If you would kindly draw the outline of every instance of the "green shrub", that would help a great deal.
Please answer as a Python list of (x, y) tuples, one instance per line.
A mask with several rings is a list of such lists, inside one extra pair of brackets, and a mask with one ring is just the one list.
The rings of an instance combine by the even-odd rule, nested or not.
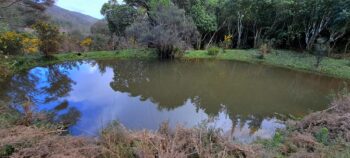
[(12, 155), (15, 151), (14, 147), (10, 145), (6, 145), (0, 148), (0, 157), (8, 157)]
[(323, 144), (326, 145), (328, 144), (329, 130), (327, 128), (323, 127), (324, 128), (321, 128), (319, 132), (317, 132), (315, 136), (318, 142)]
[(276, 132), (272, 139), (272, 146), (276, 147), (277, 146), (282, 143), (283, 139), (283, 137), (281, 133), (277, 132)]
[(219, 47), (212, 47), (208, 48), (207, 52), (208, 50), (208, 55), (215, 56), (219, 54), (221, 50)]

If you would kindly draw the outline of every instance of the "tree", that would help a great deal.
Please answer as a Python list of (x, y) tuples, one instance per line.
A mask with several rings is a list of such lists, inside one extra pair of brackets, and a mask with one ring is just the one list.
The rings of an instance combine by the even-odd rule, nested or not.
[(58, 27), (54, 26), (54, 25), (43, 22), (37, 22), (33, 27), (35, 30), (40, 41), (39, 49), (43, 54), (44, 52), (45, 57), (49, 57), (52, 54), (57, 52), (59, 47), (60, 40), (60, 35)]
[(165, 59), (166, 58), (174, 58), (176, 51), (180, 51), (185, 49), (191, 46), (191, 44), (195, 43), (198, 33), (194, 24), (191, 18), (186, 17), (184, 10), (179, 9), (175, 6), (172, 5), (168, 6), (159, 5), (155, 10), (150, 13), (152, 21), (146, 20), (136, 22), (129, 27), (126, 32), (129, 38), (135, 38), (138, 42), (153, 48), (156, 48), (159, 58)]
[(101, 20), (97, 22), (91, 27), (91, 37), (93, 41), (91, 47), (92, 50), (100, 50), (98, 51), (107, 50), (112, 50), (111, 41), (111, 34), (108, 27), (108, 22), (105, 20)]
[(200, 38), (198, 41), (197, 47), (200, 48), (203, 42), (209, 38), (209, 43), (210, 43), (215, 35), (215, 32), (218, 31), (218, 22), (216, 13), (219, 3), (215, 0), (186, 0), (182, 1), (178, 0), (173, 0), (173, 3), (177, 5), (180, 8), (185, 10), (187, 15), (191, 17), (194, 21), (200, 34)]
[(125, 4), (121, 5), (118, 4), (113, 1), (109, 1), (111, 2), (104, 4), (101, 10), (101, 13), (106, 16), (106, 20), (108, 21), (108, 24), (110, 31), (118, 36), (123, 35), (124, 32), (126, 28), (127, 27), (133, 23), (137, 15), (137, 10), (134, 8), (130, 6)]
[[(237, 32), (237, 36), (236, 41), (237, 39), (236, 46), (237, 48), (241, 48), (242, 44), (242, 39), (244, 28), (244, 21), (246, 17), (247, 19), (249, 12), (249, 8), (251, 5), (250, 1), (240, 0), (236, 0), (230, 1), (232, 0), (226, 0), (224, 3), (223, 11), (223, 15), (222, 16), (227, 20), (231, 22), (230, 26), (228, 27), (231, 29), (233, 29), (232, 25), (236, 27), (235, 32)], [(229, 31), (232, 32), (234, 31)]]
[(346, 35), (347, 32), (349, 32), (350, 26), (350, 1), (342, 0), (340, 0), (335, 3), (338, 3), (334, 6), (333, 11), (333, 17), (330, 22), (329, 26), (327, 28), (329, 32), (329, 43), (331, 44), (330, 48), (328, 52), (328, 56), (329, 56), (333, 49), (335, 47), (338, 40)]
[[(243, 0), (125, 0), (125, 4), (119, 5), (115, 0), (110, 2), (102, 9), (104, 13), (111, 12), (115, 7), (119, 8), (114, 17), (118, 20), (108, 20), (109, 25), (116, 30), (119, 36), (124, 36), (124, 30), (134, 22), (138, 23), (147, 22), (148, 27), (153, 28), (159, 26), (158, 20), (154, 13), (159, 11), (159, 6), (168, 7), (174, 5), (181, 9), (185, 10), (185, 17), (192, 19), (199, 33), (197, 48), (202, 48), (209, 45), (213, 42), (220, 45), (226, 35), (232, 35), (232, 39), (230, 44), (225, 46), (240, 48), (259, 48), (262, 44), (267, 43), (275, 48), (306, 50), (310, 50), (314, 47), (316, 39), (322, 37), (327, 38), (331, 48), (328, 53), (335, 52), (346, 51), (350, 45), (348, 41), (350, 26), (350, 0), (289, 0)], [(138, 13), (130, 18), (130, 12), (124, 8), (128, 8)], [(145, 28), (143, 26), (134, 30)], [(144, 43), (147, 46), (152, 46)]]

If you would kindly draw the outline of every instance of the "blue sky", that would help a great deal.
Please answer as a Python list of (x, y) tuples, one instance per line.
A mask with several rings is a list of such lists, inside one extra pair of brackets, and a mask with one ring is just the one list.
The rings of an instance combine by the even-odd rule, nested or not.
[(100, 10), (103, 4), (109, 0), (57, 0), (56, 2), (56, 6), (57, 5), (68, 10), (74, 11), (89, 15), (93, 17), (100, 19), (104, 17), (100, 14)]

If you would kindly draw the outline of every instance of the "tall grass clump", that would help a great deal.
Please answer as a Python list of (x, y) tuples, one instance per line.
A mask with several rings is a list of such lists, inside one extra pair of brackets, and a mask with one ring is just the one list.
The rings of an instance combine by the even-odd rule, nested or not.
[(236, 144), (231, 141), (222, 135), (219, 130), (202, 126), (194, 128), (185, 128), (181, 126), (178, 126), (174, 129), (170, 129), (168, 124), (164, 123), (159, 129), (158, 131), (139, 131), (135, 132), (127, 130), (117, 123), (110, 126), (102, 132), (101, 139), (101, 143), (103, 147), (103, 155), (110, 157), (158, 157), (175, 158), (198, 157), (244, 157), (248, 155), (253, 158), (256, 153), (251, 147), (253, 146)]
[(261, 45), (259, 49), (259, 54), (258, 59), (264, 59), (267, 54), (271, 52), (271, 46), (269, 44), (265, 43)]
[(213, 46), (209, 48), (208, 48), (207, 52), (208, 50), (208, 55), (212, 56), (216, 56), (220, 53), (221, 49), (221, 48), (214, 46)]

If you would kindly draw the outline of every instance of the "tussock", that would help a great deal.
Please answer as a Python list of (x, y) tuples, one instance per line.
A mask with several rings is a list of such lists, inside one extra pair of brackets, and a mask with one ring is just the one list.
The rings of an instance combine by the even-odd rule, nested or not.
[(99, 147), (92, 141), (87, 139), (68, 136), (59, 136), (62, 131), (58, 130), (50, 131), (46, 129), (31, 127), (21, 126), (17, 126), (12, 128), (0, 130), (0, 149), (5, 147), (5, 146), (14, 148), (14, 154), (10, 156), (15, 158), (34, 157), (70, 157), (74, 158), (83, 157), (96, 157), (100, 154)]
[(315, 135), (318, 132), (323, 128), (327, 128), (329, 131), (329, 139), (334, 140), (340, 137), (344, 139), (348, 142), (350, 141), (350, 96), (342, 96), (332, 102), (331, 107), (328, 109), (323, 111), (310, 114), (297, 124), (297, 129), (302, 133), (311, 133)]
[[(0, 156), (6, 154), (12, 157), (72, 157), (76, 158), (83, 157), (105, 157), (122, 158), (127, 157), (134, 158), (200, 158), (223, 157), (245, 158), (266, 157), (326, 157), (333, 156), (326, 153), (341, 153), (346, 157), (350, 156), (346, 144), (350, 143), (350, 96), (345, 95), (333, 101), (329, 109), (311, 114), (304, 119), (298, 122), (292, 121), (288, 128), (293, 131), (285, 130), (280, 135), (281, 139), (274, 139), (262, 141), (261, 143), (243, 144), (236, 143), (231, 139), (224, 136), (220, 130), (211, 128), (204, 125), (192, 128), (186, 128), (182, 126), (178, 126), (174, 129), (170, 130), (167, 123), (162, 124), (158, 131), (131, 131), (117, 123), (113, 123), (101, 132), (99, 139), (95, 141), (91, 139), (81, 138), (65, 135), (63, 130), (40, 128), (32, 126), (14, 126), (4, 129), (0, 129)], [(317, 136), (321, 131), (328, 131), (322, 135), (320, 140)]]
[(156, 132), (147, 131), (135, 132), (129, 132), (124, 128), (117, 126), (104, 131), (102, 135), (102, 140), (104, 148), (104, 155), (108, 155), (114, 157), (124, 157), (128, 156), (137, 157), (145, 157), (176, 158), (199, 157), (244, 157), (249, 158), (260, 157), (258, 151), (259, 146), (236, 144), (223, 137), (218, 131), (205, 128), (185, 128), (179, 125), (172, 133), (169, 129), (166, 123)]

